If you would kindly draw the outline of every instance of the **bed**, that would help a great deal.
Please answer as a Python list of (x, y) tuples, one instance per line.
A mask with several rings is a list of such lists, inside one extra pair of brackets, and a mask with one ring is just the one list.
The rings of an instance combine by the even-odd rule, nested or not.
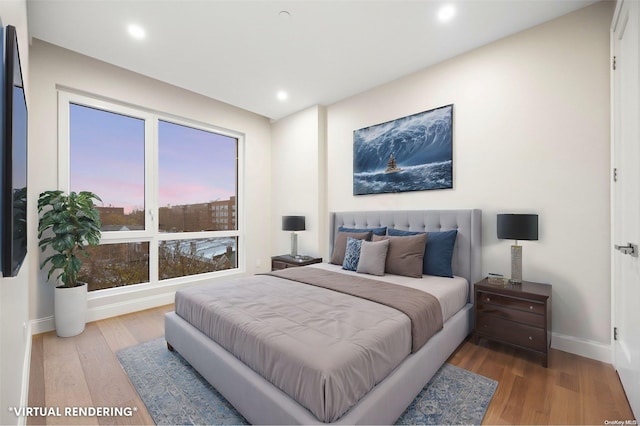
[[(465, 282), (463, 308), (448, 308), (448, 301), (440, 305), (444, 322), (441, 329), (433, 334), (423, 346), (412, 346), (410, 338), (396, 336), (398, 340), (386, 346), (408, 347), (408, 354), (403, 355), (398, 365), (392, 364), (375, 379), (375, 384), (362, 395), (356, 395), (354, 404), (326, 413), (308, 405), (290, 392), (274, 378), (270, 378), (241, 353), (234, 355), (227, 350), (230, 344), (221, 338), (219, 344), (207, 336), (208, 329), (193, 318), (199, 318), (210, 327), (216, 327), (210, 318), (203, 317), (200, 311), (190, 317), (186, 314), (168, 313), (165, 318), (165, 336), (168, 344), (176, 350), (238, 410), (252, 424), (306, 424), (323, 423), (350, 424), (391, 424), (397, 419), (438, 369), (472, 330), (472, 300), (470, 286), (481, 279), (481, 211), (476, 209), (460, 210), (434, 210), (343, 212), (332, 213), (329, 240), (332, 248), (341, 228), (356, 229), (388, 228), (407, 232), (437, 232), (457, 230), (451, 261), (451, 267), (455, 280)], [(264, 296), (256, 294), (259, 306), (273, 290), (275, 295), (282, 277), (264, 276), (265, 283), (259, 287), (239, 286), (248, 291), (264, 291)], [(308, 267), (338, 273), (342, 269), (334, 265), (321, 264)], [(407, 319), (403, 314), (388, 307), (391, 327), (395, 327), (396, 316)], [(324, 297), (321, 292), (326, 290), (299, 284), (315, 297)], [(358, 312), (359, 305), (373, 302), (357, 300), (354, 307), (348, 306), (348, 312)], [(322, 398), (331, 399), (331, 387), (323, 388)], [(435, 278), (426, 276), (418, 281), (422, 287)], [(264, 347), (256, 347), (254, 358), (260, 358)], [(193, 299), (198, 300), (207, 295), (195, 289), (196, 295)], [(336, 296), (339, 305), (352, 296)], [(360, 375), (355, 372), (345, 383), (350, 384)], [(379, 277), (371, 276), (370, 279), (397, 279), (393, 276)], [(218, 289), (235, 282), (216, 284)], [(176, 311), (183, 304), (177, 296)], [(235, 333), (230, 341), (242, 341)], [(274, 357), (267, 354), (265, 359), (271, 359), (272, 366)], [(400, 276), (399, 281), (413, 281)], [(352, 272), (344, 275), (363, 275)], [(304, 292), (303, 298), (310, 297)], [(314, 381), (305, 379), (298, 382)]]

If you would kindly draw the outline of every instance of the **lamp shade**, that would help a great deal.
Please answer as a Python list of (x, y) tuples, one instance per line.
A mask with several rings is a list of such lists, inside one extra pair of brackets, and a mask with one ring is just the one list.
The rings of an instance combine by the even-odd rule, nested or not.
[(300, 231), (305, 230), (305, 216), (282, 216), (282, 230), (287, 231)]
[(497, 238), (501, 239), (524, 240), (538, 240), (538, 214), (497, 214)]

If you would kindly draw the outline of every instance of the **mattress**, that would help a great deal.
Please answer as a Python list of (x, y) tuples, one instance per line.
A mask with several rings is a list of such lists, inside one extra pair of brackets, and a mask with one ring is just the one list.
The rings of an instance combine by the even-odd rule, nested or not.
[[(411, 350), (411, 325), (408, 317), (395, 309), (370, 301), (312, 286), (270, 276), (253, 276), (221, 283), (213, 283), (176, 292), (176, 313), (309, 410), (320, 420), (326, 422), (335, 421), (402, 362)], [(442, 294), (455, 293), (453, 284), (448, 286), (435, 284)], [(402, 278), (386, 275), (385, 281), (400, 281), (395, 284), (407, 285)], [(444, 296), (446, 306), (451, 305)], [(444, 309), (448, 314), (451, 308)]]

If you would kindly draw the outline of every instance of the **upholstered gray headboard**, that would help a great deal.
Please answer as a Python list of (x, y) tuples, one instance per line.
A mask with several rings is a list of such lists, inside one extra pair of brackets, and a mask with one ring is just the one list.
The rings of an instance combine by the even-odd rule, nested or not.
[(482, 278), (481, 263), (481, 230), (482, 226), (481, 209), (462, 209), (458, 210), (409, 210), (385, 211), (331, 212), (330, 243), (332, 253), (334, 240), (339, 227), (343, 226), (347, 228), (365, 228), (386, 227), (412, 231), (444, 231), (457, 229), (458, 231), (452, 262), (452, 270), (455, 275), (466, 278), (471, 286)]

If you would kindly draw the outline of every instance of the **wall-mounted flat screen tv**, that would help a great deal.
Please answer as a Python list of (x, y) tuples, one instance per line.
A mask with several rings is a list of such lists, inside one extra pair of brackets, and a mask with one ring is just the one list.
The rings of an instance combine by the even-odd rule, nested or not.
[(2, 194), (1, 198), (2, 208), (2, 273), (5, 277), (16, 276), (23, 262), (27, 252), (27, 139), (27, 108), (20, 62), (16, 30), (14, 26), (6, 26), (5, 31), (5, 52), (3, 113), (2, 170)]

